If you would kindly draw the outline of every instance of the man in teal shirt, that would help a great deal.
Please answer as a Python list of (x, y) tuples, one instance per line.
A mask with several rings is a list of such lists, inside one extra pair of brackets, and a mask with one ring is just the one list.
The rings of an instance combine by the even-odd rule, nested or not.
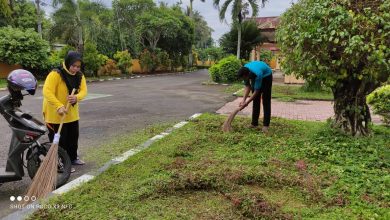
[[(240, 103), (239, 107), (246, 107), (253, 100), (252, 122), (250, 127), (257, 127), (259, 119), (260, 111), (260, 100), (262, 97), (264, 115), (262, 132), (268, 132), (269, 127), (271, 114), (271, 102), (272, 80), (272, 70), (265, 62), (261, 61), (253, 61), (248, 63), (239, 69), (238, 73), (238, 77), (244, 80), (245, 86), (244, 96), (242, 101)], [(250, 91), (252, 91), (252, 96), (247, 100)]]

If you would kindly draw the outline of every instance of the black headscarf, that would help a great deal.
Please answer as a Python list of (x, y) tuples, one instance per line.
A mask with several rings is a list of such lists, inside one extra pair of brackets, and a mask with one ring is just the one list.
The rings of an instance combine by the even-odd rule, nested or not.
[(65, 65), (68, 70), (69, 70), (70, 66), (76, 62), (76, 61), (80, 61), (82, 64), (82, 56), (79, 52), (73, 51), (69, 51), (66, 56), (65, 59)]
[(83, 67), (82, 56), (79, 52), (73, 51), (69, 51), (64, 61), (65, 66), (65, 70), (63, 65), (60, 65), (56, 71), (60, 73), (61, 77), (64, 81), (68, 89), (68, 93), (71, 94), (72, 91), (75, 87), (76, 91), (75, 94), (77, 94), (80, 86), (82, 77), (82, 73), (80, 71), (78, 72), (74, 75), (68, 74), (70, 66), (74, 64), (75, 62), (80, 61)]

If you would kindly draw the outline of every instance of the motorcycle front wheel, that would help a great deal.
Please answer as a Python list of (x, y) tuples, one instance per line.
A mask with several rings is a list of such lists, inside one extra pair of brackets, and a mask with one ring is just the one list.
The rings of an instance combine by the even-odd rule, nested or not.
[[(63, 185), (67, 182), (70, 176), (71, 172), (71, 162), (70, 158), (67, 153), (63, 148), (59, 147), (58, 148), (58, 158), (57, 175), (57, 179), (56, 188), (58, 188)], [(46, 150), (42, 151), (35, 152), (30, 158), (27, 162), (27, 170), (29, 175), (31, 179), (33, 179), (40, 166), (41, 162), (42, 164), (42, 159), (40, 159), (47, 155), (46, 154), (51, 145), (50, 143), (47, 143), (43, 144)]]

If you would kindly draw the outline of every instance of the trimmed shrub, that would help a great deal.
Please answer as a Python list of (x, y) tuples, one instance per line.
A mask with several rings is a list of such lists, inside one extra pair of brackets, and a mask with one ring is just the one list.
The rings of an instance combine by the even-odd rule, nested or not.
[(83, 59), (85, 66), (85, 74), (88, 76), (96, 76), (98, 71), (100, 67), (104, 65), (108, 59), (108, 57), (104, 55), (98, 53), (96, 45), (89, 42), (85, 44), (84, 50)]
[(105, 65), (99, 68), (98, 72), (98, 76), (117, 76), (121, 75), (121, 71), (122, 70), (118, 69), (116, 62), (114, 61), (116, 60), (108, 59)]
[(117, 65), (124, 74), (131, 74), (132, 58), (128, 50), (124, 50), (126, 51), (117, 51), (114, 56), (114, 58), (117, 62)]
[(241, 61), (239, 60), (234, 56), (230, 56), (221, 60), (216, 64), (215, 64), (209, 68), (209, 71), (211, 79), (215, 82), (234, 82), (238, 80), (236, 75), (238, 70), (241, 66)]
[(371, 105), (373, 107), (374, 113), (381, 115), (383, 118), (385, 123), (389, 126), (390, 124), (390, 85), (386, 85), (381, 87), (380, 87), (367, 96), (367, 103)]
[(60, 66), (64, 60), (66, 55), (67, 55), (68, 51), (74, 51), (76, 50), (74, 47), (67, 45), (66, 46), (60, 49), (61, 50), (52, 51), (49, 57), (48, 64), (49, 62), (49, 67), (52, 68)]
[(262, 49), (261, 48), (260, 55), (260, 60), (266, 62), (268, 64), (269, 64), (273, 57), (273, 55), (271, 51), (270, 50)]
[(178, 69), (182, 64), (181, 63), (181, 55), (177, 54), (173, 54), (171, 61), (171, 70), (174, 71)]
[(160, 50), (159, 52), (158, 50), (157, 57), (159, 64), (159, 66), (164, 70), (168, 70), (170, 68), (171, 64), (171, 58), (170, 60), (169, 55), (166, 51)]
[(208, 70), (210, 75), (211, 80), (215, 82), (220, 82), (220, 77), (219, 72), (220, 68), (218, 64), (216, 64), (212, 65)]
[(48, 42), (42, 39), (41, 38), (38, 33), (31, 29), (27, 29), (23, 30), (16, 28), (4, 27), (0, 29), (0, 61), (10, 64), (19, 64), (28, 69), (36, 71), (40, 73), (44, 70), (46, 70), (48, 65), (48, 57), (50, 49)]
[(188, 66), (189, 64), (189, 56), (187, 55), (183, 55), (181, 56), (180, 57), (180, 63), (184, 71)]
[(156, 55), (151, 52), (147, 49), (144, 49), (140, 55), (140, 59), (139, 57), (141, 67), (142, 69), (146, 69), (146, 71), (150, 73), (155, 71), (158, 65), (158, 60)]

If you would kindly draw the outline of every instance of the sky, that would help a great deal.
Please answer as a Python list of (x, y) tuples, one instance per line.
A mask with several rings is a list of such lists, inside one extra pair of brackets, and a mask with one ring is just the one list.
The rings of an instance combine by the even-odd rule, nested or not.
[[(213, 0), (206, 0), (204, 3), (199, 0), (194, 0), (193, 5), (193, 9), (199, 11), (202, 16), (204, 17), (208, 24), (214, 31), (212, 34), (212, 36), (215, 42), (218, 42), (218, 40), (222, 35), (230, 30), (231, 19), (230, 8), (227, 11), (226, 17), (226, 21), (222, 22), (219, 20), (218, 11), (213, 5)], [(296, 0), (270, 0), (266, 3), (265, 7), (260, 9), (258, 16), (260, 17), (275, 16), (279, 16), (291, 6), (292, 1), (296, 2)], [(180, 1), (180, 0), (154, 0), (155, 3), (161, 2), (165, 2), (172, 5)], [(189, 6), (190, 0), (181, 0), (183, 7)], [(111, 5), (111, 0), (100, 0), (106, 5), (110, 7)], [(50, 7), (44, 7), (46, 12), (50, 14), (54, 10)], [(52, 0), (41, 0), (46, 3), (50, 4)], [(219, 1), (222, 2), (226, 2), (223, 0)]]

